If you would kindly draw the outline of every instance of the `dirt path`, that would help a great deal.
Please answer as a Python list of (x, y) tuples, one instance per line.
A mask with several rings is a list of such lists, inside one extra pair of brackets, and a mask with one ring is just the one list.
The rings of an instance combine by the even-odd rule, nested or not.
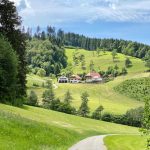
[(70, 148), (68, 149), (71, 150), (107, 150), (106, 146), (104, 145), (104, 141), (103, 140), (106, 135), (102, 135), (100, 136), (96, 136), (87, 138), (81, 141), (74, 145)]

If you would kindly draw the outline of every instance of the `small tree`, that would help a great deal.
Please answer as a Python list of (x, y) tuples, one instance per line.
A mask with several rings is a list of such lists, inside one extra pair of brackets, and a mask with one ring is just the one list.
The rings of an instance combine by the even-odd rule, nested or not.
[(96, 49), (97, 54), (98, 58), (100, 55), (101, 49), (99, 48)]
[(49, 86), (48, 87), (49, 89), (44, 92), (42, 97), (43, 99), (43, 106), (47, 108), (50, 108), (51, 103), (54, 99), (55, 101), (55, 95), (53, 89), (52, 82), (49, 82)]
[(127, 70), (124, 66), (122, 69), (122, 74), (125, 75), (127, 74)]
[(114, 68), (116, 70), (120, 69), (119, 68), (117, 64), (116, 64)]
[(82, 93), (81, 98), (82, 102), (80, 107), (79, 110), (79, 115), (81, 115), (83, 117), (87, 117), (87, 116), (89, 113), (88, 100), (89, 102), (88, 98), (89, 96), (87, 92), (83, 92), (85, 93)]
[(150, 58), (145, 61), (146, 62), (145, 66), (149, 68), (150, 71)]
[(100, 120), (102, 115), (101, 116), (103, 109), (104, 111), (104, 107), (101, 105), (93, 112), (92, 117), (93, 118), (99, 120)]
[(46, 86), (47, 88), (52, 90), (53, 88), (52, 80), (47, 80), (46, 82)]
[(72, 103), (73, 98), (69, 90), (65, 93), (64, 103), (70, 105), (71, 101)]
[(112, 52), (112, 54), (113, 62), (114, 62), (117, 55), (117, 50), (115, 48)]
[(127, 68), (131, 66), (132, 66), (132, 62), (131, 61), (129, 58), (126, 58), (125, 63), (125, 67)]
[(40, 68), (37, 73), (38, 76), (44, 77), (46, 75), (46, 71), (44, 69)]
[(90, 62), (89, 68), (90, 66), (90, 71), (94, 71), (94, 63), (92, 59)]
[(31, 91), (29, 96), (28, 99), (28, 101), (29, 99), (28, 104), (32, 106), (36, 106), (38, 103), (38, 98), (35, 92), (33, 91)]
[(142, 127), (141, 132), (145, 135), (147, 136), (147, 150), (150, 150), (150, 96), (146, 98), (145, 99), (145, 105), (143, 119)]

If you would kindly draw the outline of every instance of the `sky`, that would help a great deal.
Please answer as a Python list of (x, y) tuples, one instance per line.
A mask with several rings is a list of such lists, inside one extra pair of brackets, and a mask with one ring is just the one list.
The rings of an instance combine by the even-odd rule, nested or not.
[(32, 27), (34, 30), (38, 24), (43, 29), (48, 25), (54, 26), (62, 29), (66, 32), (73, 32), (86, 35), (90, 37), (105, 38), (113, 38), (129, 40), (141, 42), (150, 45), (150, 0), (10, 0), (14, 1), (16, 6), (23, 21), (23, 25), (26, 27)]

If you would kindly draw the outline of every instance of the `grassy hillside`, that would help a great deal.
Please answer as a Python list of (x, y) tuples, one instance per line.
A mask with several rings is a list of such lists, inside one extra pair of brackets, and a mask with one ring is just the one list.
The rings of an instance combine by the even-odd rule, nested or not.
[(116, 87), (115, 86), (115, 90), (124, 95), (137, 99), (138, 100), (142, 100), (140, 101), (144, 100), (144, 98), (148, 95), (150, 95), (150, 79), (149, 77), (147, 78), (133, 79), (127, 80), (123, 82)]
[[(92, 111), (95, 110), (98, 105), (103, 105), (105, 109), (104, 110), (105, 112), (109, 112), (117, 114), (121, 114), (126, 112), (128, 109), (135, 108), (141, 106), (143, 106), (143, 102), (137, 101), (134, 99), (123, 95), (115, 91), (113, 88), (118, 85), (122, 82), (128, 79), (145, 77), (149, 76), (149, 73), (143, 73), (146, 69), (144, 65), (144, 62), (139, 59), (131, 57), (130, 58), (131, 62), (132, 61), (133, 66), (128, 69), (128, 75), (115, 78), (113, 81), (103, 84), (58, 84), (56, 80), (52, 81), (56, 84), (55, 88), (55, 92), (58, 97), (59, 97), (62, 101), (64, 97), (64, 93), (69, 89), (74, 99), (72, 105), (76, 107), (77, 108), (79, 107), (81, 102), (80, 97), (81, 93), (85, 91), (86, 91), (90, 94), (89, 101), (90, 110)], [(110, 52), (106, 52), (105, 54), (101, 53), (99, 57), (97, 56), (96, 51), (93, 57), (93, 52), (80, 49), (79, 52), (80, 53), (85, 55), (86, 64), (87, 68), (89, 67), (89, 64), (92, 59), (96, 68), (100, 67), (103, 70), (107, 69), (110, 65), (112, 66), (116, 64), (118, 65), (120, 69), (124, 66), (124, 62), (126, 58), (126, 56), (122, 54), (118, 54), (117, 58), (117, 62), (113, 63), (111, 54)], [(42, 98), (42, 94), (45, 89), (41, 86), (45, 81), (48, 78), (41, 78), (37, 76), (33, 75), (28, 75), (28, 87), (30, 92), (31, 88), (33, 91), (34, 89), (37, 94), (41, 103)], [(73, 52), (75, 52), (75, 49), (66, 49), (66, 53), (68, 57), (68, 63), (73, 63)], [(78, 66), (74, 66), (74, 73), (82, 73), (82, 70), (80, 65)], [(33, 82), (39, 85), (39, 87), (37, 87), (33, 86)], [(88, 69), (85, 71), (89, 72), (89, 70)]]
[(142, 137), (143, 136), (131, 135), (117, 135), (113, 136), (110, 136), (106, 137), (104, 141), (105, 141), (106, 147), (107, 145), (108, 150), (144, 150), (146, 149), (145, 144), (146, 146), (146, 138)]
[[(80, 63), (78, 66), (74, 66), (74, 73), (90, 72), (88, 71), (90, 71), (89, 67), (91, 59), (92, 60), (94, 64), (96, 71), (97, 69), (106, 70), (110, 66), (115, 66), (117, 64), (120, 69), (125, 66), (125, 61), (126, 57), (129, 57), (132, 62), (133, 66), (128, 69), (128, 72), (131, 73), (135, 74), (136, 73), (144, 72), (144, 70), (146, 70), (145, 66), (143, 61), (137, 58), (128, 56), (121, 54), (118, 53), (116, 58), (117, 58), (115, 62), (114, 63), (112, 57), (111, 52), (107, 52), (105, 53), (101, 52), (99, 57), (96, 52), (97, 51), (89, 51), (82, 49), (80, 49), (78, 50), (79, 54), (83, 54), (85, 56), (86, 68), (87, 68), (84, 72), (81, 68), (81, 67)], [(74, 64), (73, 63), (73, 54), (75, 51), (75, 49), (66, 49), (66, 54), (68, 58), (68, 63)]]
[(40, 149), (59, 150), (65, 150), (73, 144), (82, 139), (86, 137), (94, 135), (107, 134), (138, 134), (138, 129), (131, 127), (98, 121), (65, 114), (57, 112), (47, 110), (39, 108), (24, 106), (24, 108), (18, 108), (0, 104), (0, 129), (1, 127), (0, 134), (0, 142), (2, 150), (19, 150), (21, 146), (21, 150), (32, 149), (37, 149), (42, 150)]

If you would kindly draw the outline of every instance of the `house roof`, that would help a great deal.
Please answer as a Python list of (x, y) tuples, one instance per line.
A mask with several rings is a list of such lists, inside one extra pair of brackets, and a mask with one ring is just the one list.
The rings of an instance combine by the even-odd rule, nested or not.
[(79, 80), (81, 79), (81, 77), (77, 75), (73, 75), (69, 78), (75, 78)]
[(95, 72), (90, 72), (92, 73), (88, 73), (86, 76), (86, 77), (99, 78), (102, 76), (100, 74)]
[(58, 78), (60, 79), (69, 79), (65, 76), (61, 76), (61, 77)]

